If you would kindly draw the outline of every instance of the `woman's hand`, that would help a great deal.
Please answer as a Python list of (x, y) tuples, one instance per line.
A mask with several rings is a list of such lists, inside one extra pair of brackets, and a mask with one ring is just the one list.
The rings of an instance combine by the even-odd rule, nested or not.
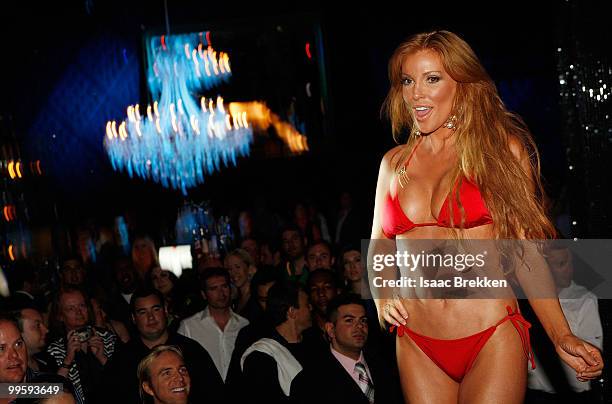
[(403, 305), (400, 298), (397, 296), (395, 296), (391, 299), (376, 299), (378, 312), (380, 318), (384, 319), (387, 323), (398, 326), (401, 324), (406, 325), (408, 317), (408, 313)]
[(104, 352), (104, 342), (102, 338), (96, 334), (88, 340), (89, 349), (103, 366), (106, 364), (108, 358), (106, 356)]
[(603, 364), (603, 360), (599, 349), (572, 334), (568, 334), (560, 338), (557, 343), (555, 348), (562, 360), (575, 370), (579, 381), (586, 381), (596, 378), (602, 374)]
[(64, 359), (64, 364), (70, 364), (75, 361), (76, 352), (82, 349), (82, 344), (77, 335), (75, 335), (75, 331), (73, 330), (68, 333), (66, 338), (67, 340), (67, 349), (66, 356)]

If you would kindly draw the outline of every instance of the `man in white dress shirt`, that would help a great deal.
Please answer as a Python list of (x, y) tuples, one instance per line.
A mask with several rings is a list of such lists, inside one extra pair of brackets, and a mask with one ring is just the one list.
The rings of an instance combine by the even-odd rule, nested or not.
[[(547, 252), (547, 261), (556, 284), (560, 305), (573, 333), (601, 350), (603, 346), (603, 333), (601, 320), (599, 314), (597, 296), (582, 286), (577, 284), (573, 280), (573, 266), (571, 252), (566, 248), (551, 246)], [(536, 356), (536, 369), (528, 372), (528, 389), (552, 394), (557, 393)], [(565, 378), (570, 389), (575, 393), (585, 393), (592, 389), (589, 381), (581, 381), (576, 378), (576, 372), (567, 365), (561, 361), (562, 368), (565, 374)], [(585, 399), (585, 395), (579, 395)]]
[(248, 320), (233, 312), (231, 308), (230, 277), (229, 272), (223, 268), (207, 268), (201, 276), (202, 295), (208, 304), (205, 309), (182, 321), (178, 330), (180, 334), (193, 339), (200, 343), (208, 352), (212, 358), (220, 374), (225, 382), (238, 331), (249, 324)]

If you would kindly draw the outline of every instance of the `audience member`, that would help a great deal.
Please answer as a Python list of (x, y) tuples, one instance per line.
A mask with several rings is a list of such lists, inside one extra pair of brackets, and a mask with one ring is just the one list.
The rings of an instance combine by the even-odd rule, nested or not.
[(126, 326), (120, 321), (109, 318), (107, 314), (107, 309), (104, 308), (105, 304), (103, 298), (91, 298), (90, 301), (93, 311), (94, 325), (100, 329), (105, 329), (113, 332), (124, 344), (130, 340), (130, 334)]
[(363, 277), (365, 273), (365, 268), (361, 258), (361, 252), (356, 248), (352, 246), (348, 246), (343, 249), (341, 256), (342, 272), (346, 290), (361, 296), (363, 288), (368, 286), (363, 284)]
[(267, 302), (269, 290), (275, 283), (282, 279), (276, 267), (269, 266), (264, 266), (256, 272), (251, 282), (251, 288), (255, 293), (256, 300), (260, 309), (260, 314), (264, 313), (267, 307)]
[(322, 336), (325, 335), (325, 330), (327, 307), (330, 301), (340, 293), (338, 282), (333, 272), (325, 269), (317, 269), (311, 273), (308, 281), (307, 288), (312, 306), (313, 310), (313, 319), (314, 327), (318, 328)]
[(308, 278), (308, 270), (306, 266), (305, 253), (305, 239), (300, 229), (295, 226), (287, 226), (282, 232), (282, 249), (284, 257), (284, 262), (283, 267), (287, 280), (296, 281), (296, 280), (305, 285)]
[[(601, 320), (599, 314), (597, 296), (582, 286), (577, 284), (573, 280), (574, 271), (572, 255), (568, 248), (550, 244), (545, 252), (547, 261), (555, 282), (561, 307), (573, 333), (603, 351), (603, 332)], [(576, 372), (564, 362), (559, 361), (557, 356), (550, 358), (546, 356), (542, 357), (536, 356), (536, 369), (528, 371), (528, 382), (527, 401), (540, 403), (557, 402), (597, 402), (591, 393), (591, 384), (589, 380), (584, 381), (576, 379)], [(561, 364), (563, 381), (556, 377), (555, 369), (549, 361), (555, 361), (555, 365)], [(563, 396), (555, 393), (561, 393), (554, 388), (563, 388)], [(550, 375), (546, 372), (548, 368)]]
[(108, 301), (108, 315), (111, 319), (118, 320), (128, 327), (128, 330), (132, 336), (136, 333), (131, 324), (131, 317), (129, 304), (132, 294), (138, 285), (138, 276), (133, 266), (130, 258), (122, 255), (117, 255), (112, 261), (112, 266), (114, 282), (114, 286), (110, 294)]
[(294, 212), (293, 221), (297, 226), (305, 237), (307, 244), (311, 244), (322, 240), (323, 239), (320, 227), (317, 223), (311, 220), (309, 213), (306, 207), (303, 203), (299, 203), (295, 205)]
[(206, 308), (181, 322), (178, 332), (183, 335), (199, 342), (210, 354), (221, 376), (225, 382), (238, 332), (244, 327), (249, 324), (248, 320), (233, 312), (231, 308), (230, 289), (230, 277), (228, 271), (223, 268), (207, 268), (201, 276), (202, 295), (208, 304)]
[[(47, 400), (31, 401), (24, 399), (16, 399), (16, 397), (8, 397), (0, 395), (0, 404), (27, 403), (31, 402), (53, 404), (70, 404), (74, 403), (71, 392), (73, 391), (71, 383), (61, 376), (47, 373), (42, 373), (38, 370), (32, 368), (27, 365), (29, 357), (27, 346), (29, 345), (25, 340), (18, 327), (21, 320), (16, 320), (12, 315), (5, 313), (0, 313), (0, 383), (58, 383), (62, 384), (66, 393), (59, 394), (51, 399)], [(34, 345), (39, 346), (39, 341)], [(72, 401), (68, 400), (72, 397)]]
[(12, 268), (6, 273), (9, 289), (11, 292), (10, 305), (15, 307), (30, 306), (34, 305), (41, 310), (42, 306), (42, 303), (38, 297), (38, 285), (36, 277), (36, 272), (31, 264), (24, 259), (17, 260)]
[(254, 233), (253, 218), (250, 212), (246, 210), (239, 212), (238, 222), (239, 228), (239, 234), (241, 239), (245, 239), (253, 237)]
[(157, 290), (167, 299), (172, 295), (172, 292), (177, 285), (178, 279), (176, 275), (172, 272), (167, 270), (163, 270), (160, 266), (156, 266), (149, 272), (146, 280), (149, 282), (146, 282), (147, 286), (151, 286)]
[[(25, 382), (28, 359), (26, 344), (19, 330), (16, 322), (14, 318), (8, 314), (0, 313), (0, 383), (20, 383)], [(0, 398), (0, 403), (2, 403), (3, 398)]]
[(131, 255), (133, 266), (140, 280), (144, 281), (146, 274), (154, 267), (158, 265), (158, 259), (156, 249), (154, 243), (149, 236), (141, 235), (134, 239), (131, 251)]
[(77, 255), (69, 255), (63, 258), (60, 269), (60, 277), (61, 287), (75, 287), (84, 289), (87, 287), (86, 282), (86, 273), (80, 257)]
[(311, 326), (310, 305), (308, 301), (308, 295), (300, 284), (295, 282), (277, 282), (269, 290), (266, 311), (274, 328), (269, 337), (260, 339), (248, 348), (241, 358), (241, 365), (244, 383), (243, 390), (248, 396), (248, 402), (255, 404), (264, 404), (286, 403), (294, 401), (303, 393), (307, 386), (300, 380), (302, 371), (309, 360), (309, 352), (302, 342), (302, 334), (304, 330)]
[(191, 380), (189, 372), (184, 360), (183, 355), (179, 349), (170, 345), (161, 345), (154, 348), (138, 365), (137, 373), (139, 382), (141, 399), (143, 403), (164, 404), (187, 404), (188, 402), (191, 389)]
[(398, 384), (389, 366), (393, 366), (393, 362), (385, 362), (375, 355), (370, 355), (364, 350), (368, 337), (368, 321), (365, 308), (359, 295), (353, 294), (338, 295), (329, 303), (325, 328), (326, 333), (330, 343), (328, 347), (316, 361), (314, 366), (305, 369), (306, 378), (309, 386), (317, 386), (308, 390), (299, 398), (302, 403), (319, 403), (326, 404), (349, 403), (360, 404), (383, 403), (388, 404), (401, 402), (401, 392)]
[(240, 248), (246, 251), (250, 255), (254, 265), (257, 267), (261, 264), (261, 255), (259, 242), (254, 238), (244, 238), (240, 244)]
[(183, 273), (180, 280), (172, 271), (164, 270), (157, 266), (148, 273), (145, 284), (161, 292), (165, 298), (168, 314), (169, 328), (173, 331), (177, 331), (182, 319), (186, 318), (200, 311), (205, 304), (201, 296), (199, 284), (196, 272)]
[(367, 281), (364, 263), (362, 260), (361, 253), (356, 245), (352, 244), (347, 244), (343, 248), (339, 258), (342, 264), (342, 273), (344, 281), (343, 289), (347, 292), (356, 294), (362, 297), (362, 302), (366, 308), (366, 314), (370, 323), (370, 331), (368, 340), (371, 350), (379, 349), (390, 355), (390, 360), (393, 360), (394, 354), (394, 348), (389, 349), (389, 345), (394, 346), (393, 340), (385, 341), (388, 337), (393, 337), (389, 334), (385, 335), (382, 331), (377, 320), (378, 316), (374, 301), (371, 297)]
[[(223, 382), (208, 352), (197, 342), (168, 329), (167, 320), (167, 312), (163, 295), (157, 290), (150, 288), (139, 288), (133, 294), (131, 299), (132, 317), (139, 335), (116, 351), (105, 370), (104, 375), (105, 385), (114, 387), (107, 392), (114, 397), (118, 396), (131, 403), (138, 401), (139, 387), (137, 377), (137, 369), (139, 362), (149, 354), (157, 345), (169, 345), (178, 346), (184, 355), (185, 362), (193, 379), (199, 381), (193, 387), (190, 397), (194, 402), (221, 403), (223, 394)], [(112, 396), (108, 396), (100, 402), (107, 402), (112, 400)]]
[(281, 265), (282, 261), (280, 248), (278, 244), (271, 241), (264, 240), (260, 242), (260, 255), (261, 265), (264, 265), (277, 267)]
[(344, 245), (349, 243), (358, 244), (361, 240), (363, 238), (369, 237), (369, 232), (367, 228), (367, 224), (360, 218), (365, 215), (360, 215), (353, 205), (352, 195), (349, 192), (345, 191), (340, 195), (339, 202), (339, 209), (336, 218), (336, 227), (334, 240), (335, 240), (336, 245)]
[(35, 371), (50, 372), (56, 372), (57, 368), (53, 360), (45, 351), (46, 345), (46, 337), (48, 333), (48, 329), (45, 324), (43, 317), (39, 311), (32, 306), (28, 307), (27, 306), (14, 311), (15, 317), (20, 332), (26, 345), (28, 354), (28, 359), (27, 364), (29, 368)]
[(237, 294), (233, 306), (235, 312), (246, 318), (250, 321), (257, 315), (257, 303), (252, 296), (251, 289), (251, 279), (257, 270), (251, 257), (245, 250), (239, 249), (235, 249), (228, 254), (225, 258), (225, 267), (229, 272), (232, 284), (236, 288)]
[(86, 403), (88, 398), (93, 397), (99, 387), (100, 377), (107, 362), (114, 352), (117, 337), (110, 331), (96, 328), (92, 326), (93, 319), (92, 310), (84, 293), (79, 289), (67, 287), (58, 293), (53, 305), (55, 320), (62, 323), (64, 330), (64, 335), (50, 344), (47, 349), (48, 353), (53, 357), (59, 369), (58, 374), (68, 378), (74, 386), (76, 401), (81, 404)]
[(333, 242), (330, 236), (329, 228), (325, 216), (321, 213), (319, 211), (316, 204), (312, 200), (308, 200), (306, 203), (307, 214), (310, 221), (316, 225), (320, 231), (321, 239), (329, 243)]
[(242, 373), (240, 370), (240, 360), (246, 349), (259, 339), (271, 334), (273, 328), (269, 319), (265, 314), (269, 289), (277, 282), (281, 280), (277, 268), (264, 266), (255, 273), (251, 282), (251, 289), (254, 291), (259, 313), (248, 325), (241, 329), (237, 336), (228, 374), (226, 384), (239, 387), (241, 385)]
[(333, 267), (335, 260), (334, 256), (332, 254), (332, 250), (331, 245), (327, 242), (322, 240), (313, 244), (308, 248), (306, 256), (307, 265), (310, 272), (319, 269), (333, 270)]

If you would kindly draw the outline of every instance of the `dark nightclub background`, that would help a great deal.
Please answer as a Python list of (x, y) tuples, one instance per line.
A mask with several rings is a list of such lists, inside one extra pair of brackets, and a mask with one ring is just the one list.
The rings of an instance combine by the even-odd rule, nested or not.
[[(314, 197), (323, 211), (333, 210), (341, 190), (351, 190), (366, 212), (371, 211), (378, 166), (382, 154), (394, 145), (388, 124), (378, 116), (388, 87), (387, 61), (395, 46), (412, 33), (439, 28), (457, 32), (471, 44), (493, 77), (507, 106), (524, 117), (540, 146), (543, 173), (553, 201), (574, 193), (566, 187), (570, 184), (567, 148), (574, 129), (568, 129), (570, 123), (560, 95), (558, 47), (584, 33), (597, 27), (597, 14), (587, 7), (581, 22), (575, 12), (579, 7), (571, 2), (555, 2), (535, 8), (515, 2), (478, 7), (455, 4), (430, 6), (396, 3), (332, 8), (321, 2), (299, 2), (293, 5), (271, 6), (256, 3), (231, 8), (221, 3), (169, 2), (168, 13), (171, 31), (211, 29), (214, 38), (215, 30), (258, 32), (260, 49), (252, 49), (250, 42), (238, 50), (229, 48), (234, 74), (230, 87), (234, 99), (264, 98), (283, 115), (283, 98), (294, 97), (303, 107), (310, 153), (295, 157), (255, 147), (250, 157), (207, 178), (205, 184), (189, 192), (193, 200), (210, 199), (216, 204), (239, 209), (260, 194), (269, 206), (306, 196)], [(85, 0), (37, 5), (29, 3), (10, 13), (5, 25), (4, 62), (3, 132), (15, 137), (25, 161), (41, 161), (43, 176), (23, 181), (30, 223), (45, 225), (50, 219), (75, 223), (90, 217), (111, 217), (128, 209), (145, 225), (150, 217), (172, 216), (183, 199), (181, 194), (144, 181), (129, 179), (126, 174), (113, 172), (103, 149), (104, 123), (109, 119), (122, 119), (128, 104), (146, 100), (142, 35), (149, 30), (165, 31), (164, 4), (162, 0), (125, 2)], [(609, 215), (597, 217), (607, 224), (584, 226), (582, 219), (571, 235), (588, 236), (591, 229), (600, 236), (610, 229)], [(303, 45), (319, 34), (321, 48), (308, 66)], [(604, 40), (600, 33), (589, 31), (587, 45), (603, 54), (603, 49), (593, 44)], [(304, 85), (311, 81), (321, 96), (306, 97)], [(287, 56), (294, 71), (274, 68)], [(569, 213), (568, 200), (555, 207), (561, 212)], [(263, 82), (252, 71), (266, 74)], [(574, 207), (584, 216), (584, 205)], [(283, 30), (293, 35), (276, 35)], [(263, 58), (261, 49), (270, 51)]]
[[(611, 99), (603, 98), (612, 84), (609, 14), (601, 1), (562, 0), (541, 2), (501, 1), (468, 6), (466, 2), (355, 2), (332, 6), (330, 2), (286, 2), (275, 6), (253, 2), (242, 5), (227, 2), (167, 1), (170, 31), (211, 30), (215, 42), (231, 54), (233, 82), (220, 90), (228, 100), (264, 99), (277, 114), (286, 118), (291, 101), (297, 107), (311, 151), (294, 157), (270, 134), (257, 136), (251, 155), (207, 178), (204, 184), (190, 191), (187, 199), (197, 201), (210, 200), (218, 211), (233, 214), (255, 203), (277, 210), (304, 198), (312, 199), (326, 215), (336, 210), (341, 191), (350, 190), (366, 225), (370, 225), (378, 167), (383, 153), (394, 145), (388, 124), (380, 116), (380, 108), (388, 89), (387, 62), (396, 45), (413, 33), (435, 29), (453, 30), (472, 46), (495, 81), (506, 105), (525, 119), (541, 149), (542, 171), (558, 227), (567, 237), (609, 238), (612, 233), (612, 198), (609, 162), (612, 157)], [(17, 207), (2, 224), (3, 257), (14, 229), (58, 228), (89, 221), (109, 222), (117, 215), (127, 215), (137, 228), (157, 235), (172, 227), (184, 198), (181, 193), (113, 171), (103, 148), (104, 124), (108, 119), (124, 119), (126, 105), (148, 100), (144, 71), (143, 33), (165, 31), (164, 1), (160, 0), (115, 1), (84, 0), (59, 2), (21, 2), (3, 15), (2, 38), (3, 90), (1, 96), (2, 193), (4, 206)], [(6, 160), (19, 158), (25, 163), (24, 179), (10, 180)], [(600, 302), (605, 334), (610, 328), (610, 309), (607, 301)], [(311, 46), (311, 58), (304, 52), (307, 41)], [(310, 82), (311, 96), (305, 89)]]

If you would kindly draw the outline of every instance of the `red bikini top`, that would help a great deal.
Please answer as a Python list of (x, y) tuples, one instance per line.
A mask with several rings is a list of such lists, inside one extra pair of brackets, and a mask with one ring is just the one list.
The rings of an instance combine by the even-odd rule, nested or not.
[[(449, 207), (450, 201), (450, 195), (447, 196), (443, 204), (435, 222), (417, 223), (412, 222), (405, 214), (399, 202), (396, 182), (393, 182), (391, 191), (396, 195), (392, 197), (390, 192), (385, 199), (385, 204), (383, 210), (382, 228), (385, 235), (390, 238), (398, 234), (402, 234), (411, 230), (416, 227), (434, 226), (451, 228), (450, 211)], [(465, 213), (465, 219), (463, 228), (471, 228), (487, 224), (494, 223), (477, 186), (466, 178), (458, 180), (460, 184), (459, 197)], [(461, 210), (455, 198), (453, 198), (453, 227), (459, 228), (461, 223)], [(408, 165), (416, 149), (420, 143), (419, 141), (409, 156), (405, 166)], [(456, 193), (458, 184), (455, 184), (452, 193)]]

